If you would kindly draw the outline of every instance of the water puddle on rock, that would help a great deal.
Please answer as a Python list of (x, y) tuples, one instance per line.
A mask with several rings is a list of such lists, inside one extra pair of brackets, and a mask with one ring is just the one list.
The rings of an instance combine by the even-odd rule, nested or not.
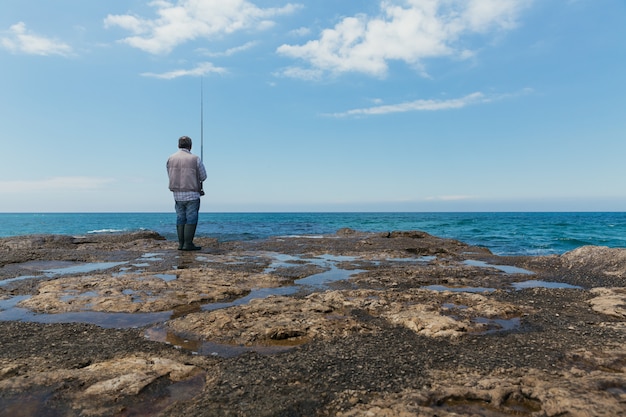
[(110, 262), (88, 263), (79, 263), (67, 261), (31, 261), (16, 265), (21, 270), (34, 271), (42, 273), (44, 275), (27, 275), (1, 280), (0, 281), (0, 286), (12, 282), (26, 279), (43, 277), (48, 278), (54, 278), (65, 275), (88, 273), (107, 270), (122, 265), (129, 263), (127, 262)]
[(154, 274), (154, 276), (168, 282), (172, 281), (178, 278), (177, 275), (173, 274)]
[(563, 289), (584, 289), (581, 287), (564, 283), (556, 282), (549, 282), (537, 280), (530, 280), (528, 281), (512, 283), (511, 285), (517, 290), (533, 288)]
[(436, 260), (437, 258), (436, 256), (426, 255), (415, 258), (387, 258), (386, 261), (389, 262), (397, 262), (416, 263), (414, 262), (421, 263), (427, 263)]
[(472, 260), (466, 260), (463, 262), (465, 265), (486, 268), (493, 268), (499, 270), (508, 274), (515, 274), (534, 275), (534, 272), (525, 269), (512, 266), (502, 265), (493, 265), (482, 261)]
[[(255, 347), (227, 346), (201, 341), (192, 342), (164, 331), (159, 325), (169, 320), (197, 311), (209, 311), (247, 304), (250, 300), (266, 298), (270, 296), (286, 296), (300, 292), (307, 293), (327, 289), (330, 283), (347, 280), (352, 276), (363, 271), (358, 269), (343, 269), (338, 265), (343, 262), (353, 262), (357, 258), (348, 256), (322, 255), (311, 259), (279, 254), (272, 254), (272, 262), (264, 272), (269, 273), (279, 268), (298, 267), (308, 263), (327, 270), (294, 281), (293, 285), (274, 288), (253, 288), (248, 295), (229, 302), (224, 302), (182, 306), (173, 310), (153, 313), (123, 313), (84, 311), (50, 314), (38, 313), (17, 305), (31, 296), (16, 296), (0, 301), (0, 321), (22, 321), (42, 323), (64, 323), (77, 322), (97, 325), (104, 328), (136, 328), (148, 326), (156, 326), (147, 332), (147, 337), (160, 341), (166, 341), (182, 348), (189, 349), (200, 354), (216, 354), (222, 356), (233, 356), (252, 350), (263, 353), (276, 353), (292, 346), (275, 346)], [(22, 270), (28, 268), (42, 272), (47, 277), (52, 278), (64, 275), (94, 272), (109, 269), (129, 262), (111, 262), (80, 264), (69, 262), (33, 262), (20, 265)], [(69, 292), (63, 296), (65, 300), (69, 301), (78, 297), (94, 295), (88, 292), (77, 294)], [(177, 274), (154, 274), (153, 276), (169, 282), (177, 279)], [(147, 261), (157, 260), (158, 254), (144, 254), (141, 259)], [(130, 268), (120, 268), (119, 272), (112, 273), (111, 276), (122, 276), (129, 272)], [(26, 279), (21, 276), (0, 282), (0, 284), (11, 280)], [(132, 296), (133, 290), (126, 290), (125, 294)]]
[(17, 296), (4, 300), (0, 300), (0, 321), (20, 321), (40, 323), (84, 323), (97, 325), (104, 328), (135, 328), (162, 322), (168, 320), (172, 315), (172, 311), (153, 313), (119, 313), (87, 311), (60, 313), (53, 314), (35, 313), (29, 309), (17, 307), (20, 302), (31, 297), (29, 296)]
[[(347, 281), (353, 276), (365, 271), (361, 269), (345, 269), (342, 265), (353, 265), (357, 258), (352, 256), (323, 255), (312, 257), (303, 257), (274, 253), (263, 255), (270, 258), (269, 264), (263, 272), (267, 274), (286, 268), (299, 268), (310, 265), (320, 268), (324, 271), (294, 280), (292, 285), (274, 288), (254, 288), (245, 296), (229, 302), (210, 303), (179, 307), (169, 311), (150, 313), (120, 313), (84, 311), (53, 314), (35, 313), (28, 309), (18, 307), (18, 304), (30, 296), (17, 296), (0, 301), (0, 321), (25, 321), (43, 323), (59, 323), (76, 322), (92, 324), (105, 328), (134, 328), (154, 326), (146, 331), (146, 337), (152, 340), (165, 342), (205, 355), (233, 356), (252, 350), (263, 353), (275, 353), (291, 347), (282, 345), (258, 347), (250, 347), (222, 345), (200, 340), (193, 341), (164, 330), (163, 322), (198, 311), (210, 311), (244, 305), (255, 299), (260, 299), (272, 296), (285, 296), (301, 293), (305, 294), (329, 288), (333, 283)], [(64, 275), (101, 271), (129, 263), (125, 262), (110, 262), (78, 264), (74, 263), (34, 263), (21, 264), (21, 271), (29, 268), (52, 278)], [(495, 291), (495, 288), (475, 287), (455, 287), (439, 285), (430, 285), (422, 288), (434, 291), (442, 291), (487, 293)], [(484, 321), (485, 326), (489, 329), (504, 330), (519, 326), (519, 319)], [(387, 259), (388, 262), (429, 262), (435, 257), (422, 257), (410, 258)], [(532, 274), (532, 272), (513, 267), (496, 267), (508, 273)], [(138, 259), (148, 263), (160, 259), (160, 253), (149, 253)], [(178, 275), (170, 273), (162, 273), (153, 275), (167, 282), (176, 280)], [(539, 281), (527, 281), (523, 283), (516, 283), (519, 288), (526, 288), (533, 284), (538, 285)], [(65, 296), (67, 300), (85, 295), (68, 292)], [(471, 261), (472, 266), (492, 267), (483, 262)], [(242, 261), (251, 262), (250, 257), (239, 259), (232, 258), (234, 262)], [(123, 275), (125, 267), (110, 275)], [(207, 257), (205, 262), (217, 262)], [(16, 277), (9, 280), (24, 279), (24, 277)]]
[[(206, 373), (200, 372), (190, 377), (179, 381), (173, 381), (168, 377), (161, 377), (146, 386), (134, 396), (120, 396), (108, 401), (102, 398), (87, 398), (72, 407), (71, 403), (60, 401), (55, 401), (55, 408), (50, 408), (49, 401), (55, 397), (64, 397), (59, 395), (58, 388), (43, 388), (31, 390), (25, 393), (19, 392), (13, 392), (3, 396), (0, 416), (21, 417), (42, 417), (65, 416), (94, 416), (139, 417), (160, 416), (169, 407), (176, 403), (190, 400), (202, 392), (206, 386)], [(76, 405), (87, 408), (81, 411), (76, 409)], [(93, 405), (98, 405), (98, 410), (94, 412)]]
[[(584, 289), (581, 287), (559, 282), (551, 282), (536, 280), (527, 280), (527, 281), (512, 283), (511, 286), (517, 290), (533, 288), (564, 289)], [(525, 269), (512, 266), (502, 265), (493, 265), (482, 261), (472, 260), (466, 260), (462, 262), (465, 265), (486, 268), (494, 268), (508, 274), (534, 275), (534, 272)], [(486, 293), (496, 291), (496, 288), (472, 287), (459, 287), (439, 285), (422, 286), (423, 289), (438, 291), (467, 292), (474, 293)]]
[(262, 288), (254, 289), (246, 296), (227, 303), (213, 303), (205, 304), (200, 308), (204, 311), (211, 311), (221, 309), (248, 304), (252, 299), (262, 299), (271, 296), (283, 296), (295, 294), (301, 289), (296, 286), (286, 286), (288, 287), (268, 288)]
[[(302, 266), (303, 262), (329, 269), (325, 271), (294, 281), (294, 285), (274, 288), (260, 288), (252, 289), (250, 293), (244, 297), (239, 298), (231, 302), (203, 304), (198, 310), (211, 311), (248, 304), (252, 299), (262, 299), (271, 296), (286, 296), (301, 292), (310, 292), (321, 289), (325, 289), (330, 283), (347, 280), (352, 276), (365, 270), (345, 270), (336, 265), (341, 262), (353, 262), (356, 257), (324, 255), (313, 258), (302, 258), (294, 256), (281, 254), (272, 254), (272, 263), (262, 272), (269, 273), (284, 268)], [(249, 346), (226, 345), (183, 337), (160, 326), (156, 326), (146, 331), (146, 337), (151, 340), (165, 342), (202, 355), (215, 355), (227, 357), (239, 355), (246, 352), (252, 351), (262, 354), (272, 354), (279, 353), (292, 348), (294, 345), (290, 343), (283, 344), (279, 343), (265, 346)]]
[(521, 319), (518, 317), (507, 319), (489, 318), (480, 317), (472, 319), (473, 322), (484, 325), (484, 330), (480, 331), (481, 334), (487, 334), (514, 330), (520, 327)]
[(333, 282), (342, 281), (346, 281), (352, 276), (365, 271), (357, 269), (351, 270), (342, 269), (337, 266), (337, 263), (342, 262), (353, 262), (357, 258), (349, 256), (342, 256), (324, 255), (317, 258), (312, 259), (311, 263), (318, 266), (329, 268), (327, 271), (312, 275), (295, 281), (295, 284), (299, 286), (320, 287), (324, 287)]
[(274, 272), (279, 269), (301, 266), (305, 264), (310, 264), (327, 270), (326, 271), (308, 276), (294, 281), (295, 286), (307, 286), (317, 288), (324, 287), (333, 282), (344, 281), (348, 279), (352, 276), (361, 272), (366, 272), (363, 270), (348, 270), (340, 268), (337, 265), (342, 262), (353, 262), (357, 259), (352, 256), (347, 256), (323, 255), (312, 258), (304, 258), (282, 254), (272, 254), (272, 263), (262, 272), (268, 274)]
[(150, 340), (169, 344), (196, 354), (206, 356), (233, 357), (238, 356), (244, 353), (253, 352), (264, 355), (272, 355), (284, 352), (293, 348), (296, 344), (289, 344), (261, 345), (249, 346), (225, 344), (221, 344), (193, 338), (182, 336), (168, 330), (162, 326), (156, 326), (146, 330), (145, 337)]
[(190, 400), (202, 392), (205, 387), (205, 375), (201, 373), (181, 381), (173, 382), (168, 378), (161, 378), (144, 388), (137, 396), (133, 398), (131, 403), (125, 405), (123, 412), (114, 415), (121, 417), (158, 416), (162, 414), (167, 408), (176, 403)]
[(420, 287), (423, 289), (441, 292), (446, 291), (457, 292), (480, 293), (487, 293), (496, 291), (496, 288), (478, 287), (455, 287), (440, 285), (431, 285), (427, 286)]
[(89, 273), (109, 269), (121, 265), (128, 263), (126, 262), (102, 262), (100, 263), (88, 263), (71, 266), (67, 267), (52, 269), (43, 270), (44, 274), (49, 277), (56, 277), (62, 275), (66, 275), (84, 273)]
[(50, 416), (58, 414), (51, 414), (47, 406), (48, 401), (55, 393), (53, 388), (40, 388), (23, 392), (8, 392), (2, 396), (2, 408), (0, 415), (4, 416), (19, 417)]
[(163, 260), (162, 256), (165, 254), (159, 253), (146, 253), (145, 255), (144, 253), (140, 259), (142, 259), (146, 261), (159, 261)]
[[(517, 290), (537, 288), (558, 289), (584, 289), (581, 287), (559, 282), (551, 282), (536, 280), (527, 281), (512, 283), (511, 286)], [(456, 292), (479, 293), (488, 293), (496, 291), (496, 288), (482, 287), (459, 287), (440, 285), (431, 285), (420, 287), (423, 289), (441, 292), (445, 291)]]

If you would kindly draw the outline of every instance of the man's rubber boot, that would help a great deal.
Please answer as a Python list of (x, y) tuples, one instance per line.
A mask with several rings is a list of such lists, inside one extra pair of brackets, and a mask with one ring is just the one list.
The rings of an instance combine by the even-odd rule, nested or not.
[(195, 235), (197, 224), (185, 224), (184, 227), (184, 244), (181, 250), (188, 251), (192, 251), (201, 250), (201, 247), (193, 245), (193, 239)]
[(184, 229), (185, 225), (178, 225), (176, 226), (177, 230), (178, 240), (179, 243), (178, 250), (182, 250), (184, 245), (184, 235), (185, 237)]

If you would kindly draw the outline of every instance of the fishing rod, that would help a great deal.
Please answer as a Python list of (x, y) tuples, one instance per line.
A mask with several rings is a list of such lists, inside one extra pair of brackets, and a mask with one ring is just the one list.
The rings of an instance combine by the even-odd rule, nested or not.
[[(201, 75), (201, 79), (200, 110), (200, 135), (201, 139), (200, 150), (200, 155), (201, 161), (203, 164), (203, 113), (204, 115), (203, 106), (203, 78)], [(201, 196), (205, 195), (205, 193), (203, 189), (203, 184), (204, 183), (200, 182), (200, 194)]]
[(204, 115), (203, 108), (203, 77), (201, 77), (201, 94), (200, 111), (201, 115), (200, 120), (201, 140), (201, 160), (203, 163), (203, 113)]

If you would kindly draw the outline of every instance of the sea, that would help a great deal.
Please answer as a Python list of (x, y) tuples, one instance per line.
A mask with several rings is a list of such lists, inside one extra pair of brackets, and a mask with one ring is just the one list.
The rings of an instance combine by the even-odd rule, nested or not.
[[(221, 241), (264, 239), (277, 236), (302, 236), (313, 237), (335, 233), (338, 229), (347, 228), (367, 232), (378, 232), (420, 230), (439, 237), (456, 239), (472, 245), (484, 246), (497, 255), (540, 255), (561, 254), (584, 245), (594, 245), (621, 248), (626, 247), (626, 212), (474, 212), (456, 213), (444, 212), (374, 213), (370, 212), (344, 213), (201, 213), (196, 235), (216, 238)], [(129, 232), (144, 230), (154, 231), (171, 240), (175, 239), (175, 213), (0, 213), (0, 237), (40, 234), (80, 235)]]

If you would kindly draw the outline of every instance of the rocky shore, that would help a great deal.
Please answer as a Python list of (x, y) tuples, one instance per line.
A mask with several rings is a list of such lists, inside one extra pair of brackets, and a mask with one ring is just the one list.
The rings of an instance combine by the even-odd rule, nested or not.
[(260, 241), (222, 242), (207, 238), (196, 239), (204, 248), (198, 252), (178, 252), (177, 245), (152, 232), (86, 236), (26, 236), (0, 239), (0, 416), (256, 416), (440, 416), (626, 416), (626, 249), (583, 247), (556, 257), (497, 257), (486, 249), (416, 231), (369, 234), (347, 229), (328, 236), (281, 237)]

